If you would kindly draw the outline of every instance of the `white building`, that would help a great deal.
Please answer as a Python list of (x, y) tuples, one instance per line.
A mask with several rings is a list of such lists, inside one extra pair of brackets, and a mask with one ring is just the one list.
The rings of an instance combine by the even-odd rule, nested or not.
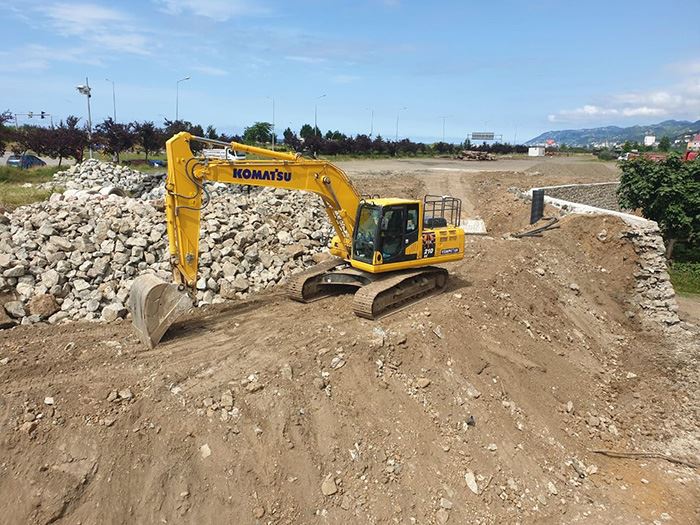
[(656, 142), (656, 137), (653, 135), (647, 135), (644, 137), (643, 144), (645, 146), (653, 146)]
[(536, 157), (545, 156), (545, 147), (541, 146), (537, 146), (535, 147), (529, 147), (528, 150), (528, 156), (532, 157)]

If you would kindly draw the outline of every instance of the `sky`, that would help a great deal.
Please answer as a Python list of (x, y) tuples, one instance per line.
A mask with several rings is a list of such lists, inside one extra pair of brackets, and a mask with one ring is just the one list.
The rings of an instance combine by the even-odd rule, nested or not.
[[(273, 121), (279, 134), (288, 126), (297, 131), (304, 122), (313, 124), (315, 112), (320, 129), (337, 129), (348, 134), (373, 132), (389, 139), (397, 136), (430, 142), (443, 139), (456, 142), (477, 131), (492, 131), (508, 142), (523, 142), (547, 130), (655, 123), (669, 118), (700, 120), (700, 31), (697, 20), (700, 1), (541, 1), (299, 0), (292, 2), (269, 0), (129, 0), (102, 2), (95, 0), (2, 0), (0, 45), (0, 109), (20, 113), (46, 111), (57, 121), (71, 114), (86, 118), (86, 99), (74, 89), (90, 78), (93, 124), (113, 114), (113, 84), (118, 122), (174, 119), (178, 97), (180, 118), (235, 134), (256, 121)], [(42, 123), (38, 120), (19, 116), (20, 122)]]

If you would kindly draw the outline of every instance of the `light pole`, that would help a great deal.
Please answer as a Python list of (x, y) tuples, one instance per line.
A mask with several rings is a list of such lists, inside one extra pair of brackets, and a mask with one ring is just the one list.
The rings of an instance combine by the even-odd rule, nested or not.
[(373, 134), (373, 127), (374, 113), (374, 109), (372, 108), (366, 108), (366, 110), (371, 111), (370, 131), (369, 136), (371, 138)]
[(108, 79), (104, 79), (108, 82), (111, 82), (112, 86), (113, 102), (113, 119), (115, 123), (117, 119), (116, 114), (116, 102), (115, 87), (115, 83), (114, 81), (107, 78)]
[(399, 119), (400, 111), (405, 110), (408, 108), (406, 107), (401, 107), (397, 112), (396, 123), (396, 127), (395, 142), (398, 142), (398, 137), (399, 123)]
[(265, 97), (272, 100), (272, 149), (274, 152), (275, 148), (275, 142), (276, 138), (275, 127), (275, 101), (274, 96), (270, 97)]
[(318, 103), (317, 101), (322, 98), (326, 97), (326, 93), (317, 97), (316, 98), (315, 108), (314, 113), (314, 134), (318, 135), (317, 132), (318, 127), (317, 124), (317, 107)]
[(88, 134), (89, 158), (92, 159), (93, 157), (92, 142), (92, 133), (91, 112), (90, 103), (91, 93), (91, 89), (88, 80), (87, 76), (85, 85), (80, 85), (76, 86), (77, 91), (81, 94), (85, 95), (87, 99), (88, 117)]
[(189, 76), (184, 77), (184, 78), (177, 80), (176, 85), (176, 102), (175, 121), (177, 122), (179, 119), (179, 84), (184, 81), (188, 80), (192, 77)]
[(440, 116), (439, 118), (443, 119), (442, 120), (442, 143), (445, 143), (445, 122), (448, 117), (449, 116)]

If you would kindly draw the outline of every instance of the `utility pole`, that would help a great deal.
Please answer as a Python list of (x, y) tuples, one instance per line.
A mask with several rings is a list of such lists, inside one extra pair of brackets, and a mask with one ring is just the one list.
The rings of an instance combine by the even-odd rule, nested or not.
[(184, 78), (177, 80), (176, 85), (176, 99), (175, 118), (176, 123), (179, 119), (179, 84), (184, 81), (188, 80), (192, 77), (188, 76), (184, 77)]
[[(317, 109), (318, 103), (317, 101), (322, 98), (326, 97), (326, 93), (317, 97), (316, 96), (316, 100), (314, 112), (314, 132), (318, 137), (317, 128), (318, 130), (317, 121)], [(320, 134), (320, 129), (319, 132)]]
[(86, 96), (87, 100), (88, 116), (88, 131), (89, 153), (89, 158), (92, 159), (93, 157), (92, 140), (92, 133), (91, 110), (90, 103), (91, 93), (91, 89), (88, 80), (87, 76), (85, 85), (80, 85), (76, 86), (77, 91), (82, 94)]
[(396, 123), (396, 127), (395, 142), (398, 142), (398, 138), (399, 122), (399, 117), (400, 111), (405, 110), (408, 108), (406, 107), (401, 107), (397, 112)]
[(116, 104), (115, 87), (115, 83), (114, 81), (107, 78), (106, 81), (112, 83), (113, 104), (113, 119), (116, 124), (117, 119), (116, 114)]

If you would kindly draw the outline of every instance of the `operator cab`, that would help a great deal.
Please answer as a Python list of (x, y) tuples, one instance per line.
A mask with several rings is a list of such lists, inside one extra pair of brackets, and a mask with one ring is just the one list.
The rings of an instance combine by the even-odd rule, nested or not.
[(378, 253), (376, 263), (383, 264), (413, 260), (417, 258), (417, 250), (408, 254), (406, 249), (419, 241), (419, 221), (420, 213), (418, 201), (410, 201), (399, 199), (374, 199), (367, 201), (363, 201), (358, 210), (353, 242), (353, 259), (370, 264), (375, 264), (375, 253)]
[(361, 201), (357, 214), (353, 239), (351, 259), (375, 267), (423, 259), (431, 258), (437, 263), (460, 259), (463, 255), (463, 232), (456, 227), (460, 224), (461, 200), (450, 196), (426, 195), (421, 206), (420, 201), (401, 199), (386, 199), (374, 198)]

